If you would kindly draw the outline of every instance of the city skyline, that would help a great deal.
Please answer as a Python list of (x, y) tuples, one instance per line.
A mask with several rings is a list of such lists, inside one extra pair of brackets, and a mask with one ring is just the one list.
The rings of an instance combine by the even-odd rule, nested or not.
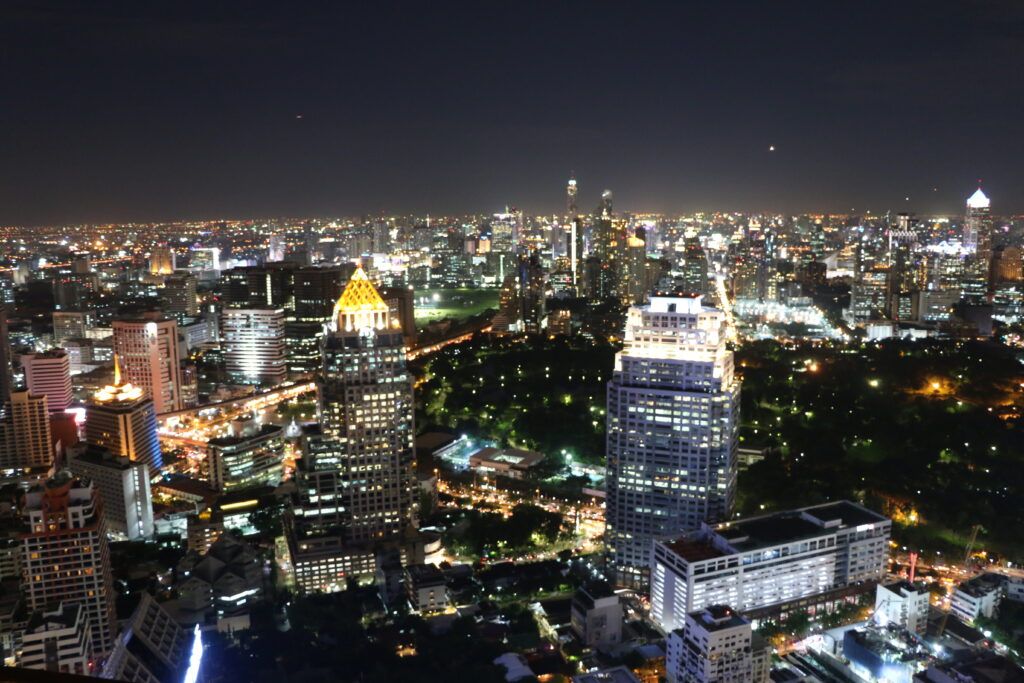
[(871, 11), (827, 6), (811, 16), (799, 8), (743, 6), (729, 10), (678, 8), (623, 13), (612, 6), (572, 4), (524, 12), (395, 7), (336, 8), (319, 14), (270, 4), (247, 5), (245, 15), (226, 6), (173, 14), (146, 7), (85, 9), (59, 3), (6, 10), (10, 104), (0, 116), (12, 144), (0, 189), (0, 224), (35, 224), (260, 216), (487, 211), (509, 203), (535, 214), (560, 212), (570, 169), (579, 181), (579, 208), (590, 212), (604, 187), (614, 188), (623, 211), (885, 212), (954, 213), (963, 193), (980, 179), (1005, 213), (1024, 211), (1011, 192), (1024, 178), (1017, 162), (1023, 141), (1013, 114), (1021, 99), (1020, 7), (1008, 2), (912, 3)]

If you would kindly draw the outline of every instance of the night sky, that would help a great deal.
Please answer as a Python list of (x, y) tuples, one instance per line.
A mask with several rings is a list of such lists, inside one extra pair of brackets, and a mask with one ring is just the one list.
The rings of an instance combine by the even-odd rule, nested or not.
[(958, 211), (980, 177), (997, 213), (1024, 212), (1024, 2), (977, 2), (668, 3), (656, 10), (640, 2), (322, 3), (5, 3), (0, 13), (0, 129), (4, 138), (0, 176), (0, 224), (192, 218), (355, 215), (373, 213), (484, 213), (512, 205), (534, 214), (563, 210), (568, 171), (575, 168), (583, 209), (594, 208), (604, 187), (614, 190), (616, 211)]

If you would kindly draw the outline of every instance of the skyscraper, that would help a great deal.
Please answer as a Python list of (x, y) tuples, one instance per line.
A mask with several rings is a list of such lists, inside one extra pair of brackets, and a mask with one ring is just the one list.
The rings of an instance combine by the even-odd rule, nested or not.
[(277, 385), (284, 381), (287, 376), (284, 310), (279, 308), (249, 308), (243, 309), (225, 308), (221, 316), (221, 334), (225, 367), (228, 381), (235, 384), (264, 384)]
[(595, 221), (593, 229), (588, 282), (588, 294), (591, 299), (606, 300), (620, 295), (622, 260), (620, 252), (624, 246), (623, 241), (618, 233), (612, 214), (612, 190), (603, 190), (601, 202), (595, 214)]
[(963, 248), (969, 254), (976, 254), (987, 259), (987, 254), (990, 244), (990, 200), (980, 188), (967, 200), (965, 222), (963, 233)]
[(304, 589), (336, 590), (344, 587), (346, 577), (374, 571), (375, 552), (381, 543), (401, 541), (403, 533), (415, 527), (412, 378), (406, 369), (405, 349), (397, 322), (391, 320), (388, 307), (361, 269), (357, 269), (338, 301), (323, 343), (323, 365), (319, 385), (320, 433), (308, 437), (297, 474), (299, 494), (292, 511), (293, 523), (286, 526), (297, 581)]
[(65, 469), (25, 495), (24, 513), (30, 532), (22, 537), (23, 587), (28, 610), (45, 610), (52, 602), (63, 601), (85, 607), (87, 623), (91, 632), (94, 660), (111, 651), (116, 624), (111, 569), (102, 504), (92, 484), (75, 478)]
[(197, 316), (199, 312), (199, 302), (197, 294), (197, 278), (192, 273), (185, 273), (180, 275), (167, 276), (164, 280), (163, 297), (166, 303), (166, 311), (180, 320)]
[(104, 515), (108, 531), (122, 535), (129, 540), (137, 540), (152, 537), (154, 532), (154, 523), (149, 469), (145, 462), (133, 462), (128, 457), (115, 455), (106, 448), (93, 445), (84, 445), (73, 449), (67, 462), (70, 471), (89, 480), (99, 490), (104, 506)]
[(69, 407), (73, 399), (70, 356), (62, 349), (52, 349), (48, 351), (20, 356), (25, 375), (26, 385), (32, 395), (46, 395), (48, 409), (50, 413), (63, 412)]
[(567, 186), (567, 217), (571, 220), (577, 216), (578, 212), (577, 200), (578, 192), (577, 182), (574, 175), (571, 171)]
[(0, 305), (0, 406), (6, 401), (12, 390), (12, 352), (8, 333), (7, 310), (3, 305)]
[(87, 310), (83, 311), (53, 311), (52, 316), (54, 332), (53, 337), (55, 343), (60, 344), (67, 339), (79, 339), (87, 337), (89, 332), (93, 327), (95, 318), (94, 311)]
[(150, 255), (150, 273), (156, 275), (167, 275), (171, 274), (175, 271), (176, 263), (175, 252), (170, 246), (158, 246), (154, 247)]
[(121, 381), (118, 360), (115, 356), (115, 384), (106, 386), (93, 396), (86, 409), (86, 443), (108, 449), (114, 456), (124, 456), (135, 462), (145, 463), (151, 471), (159, 470), (163, 463), (157, 433), (154, 403), (141, 387)]
[(343, 288), (343, 278), (347, 278), (355, 267), (350, 264), (343, 266), (317, 267), (305, 267), (294, 270), (294, 305), (285, 322), (288, 371), (311, 374), (319, 370), (321, 364), (320, 343), (324, 333), (324, 326), (330, 319), (335, 304)]
[(9, 396), (0, 419), (0, 469), (48, 467), (52, 465), (54, 451), (52, 446), (46, 395), (33, 395), (26, 391), (12, 391)]
[(177, 328), (177, 322), (172, 319), (161, 319), (158, 315), (147, 318), (126, 320), (115, 320), (112, 324), (114, 344), (114, 353), (120, 358), (121, 370), (128, 382), (143, 389), (152, 399), (157, 414), (176, 411), (184, 408), (181, 390), (182, 383)]
[(703, 306), (699, 296), (652, 296), (649, 304), (628, 309), (624, 349), (617, 354), (613, 376), (608, 385), (607, 428), (607, 545), (610, 572), (623, 585), (644, 585), (647, 580), (652, 540), (698, 527), (702, 522), (727, 518), (732, 509), (735, 490), (739, 384), (733, 373), (733, 353), (727, 349), (724, 312)]

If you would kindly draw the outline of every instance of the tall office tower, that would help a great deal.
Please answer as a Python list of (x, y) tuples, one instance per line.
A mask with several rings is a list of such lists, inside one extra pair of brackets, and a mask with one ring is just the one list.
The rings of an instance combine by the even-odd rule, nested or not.
[(965, 223), (963, 231), (963, 247), (966, 253), (976, 255), (980, 258), (987, 260), (990, 247), (991, 229), (990, 200), (980, 188), (967, 200), (966, 207)]
[(576, 217), (578, 213), (577, 196), (578, 198), (578, 186), (573, 172), (571, 171), (567, 186), (567, 209), (566, 213), (570, 220)]
[(142, 388), (121, 381), (118, 360), (115, 356), (115, 384), (106, 386), (94, 395), (86, 408), (86, 440), (88, 444), (106, 448), (114, 455), (126, 457), (133, 462), (145, 463), (152, 472), (162, 468), (162, 455), (158, 440), (154, 402), (147, 396)]
[(285, 256), (285, 250), (286, 244), (283, 238), (279, 235), (269, 235), (266, 262), (280, 262), (284, 260)]
[(291, 308), (293, 304), (294, 273), (299, 266), (292, 262), (280, 262), (257, 266), (234, 268), (223, 273), (221, 279), (224, 303), (228, 307), (247, 308), (274, 307)]
[(154, 523), (149, 469), (145, 462), (135, 462), (124, 456), (117, 456), (106, 448), (94, 445), (84, 445), (71, 450), (67, 466), (71, 472), (90, 481), (98, 489), (104, 505), (104, 515), (108, 531), (131, 540), (147, 539), (154, 535)]
[(299, 495), (292, 511), (293, 524), (286, 526), (297, 583), (305, 589), (336, 590), (345, 586), (345, 577), (374, 571), (375, 549), (382, 542), (400, 542), (407, 531), (415, 528), (412, 378), (406, 368), (405, 350), (397, 321), (392, 320), (387, 306), (361, 268), (356, 270), (337, 303), (333, 320), (324, 339), (322, 376), (318, 379), (320, 434), (308, 437), (297, 474)]
[(523, 330), (529, 333), (539, 333), (541, 329), (541, 322), (545, 316), (545, 272), (541, 264), (537, 251), (519, 255), (519, 289), (520, 319), (523, 325)]
[(158, 315), (148, 318), (125, 320), (115, 320), (112, 324), (115, 355), (120, 359), (121, 371), (128, 382), (142, 389), (151, 396), (157, 414), (180, 410), (184, 407), (181, 390), (182, 384), (177, 322), (173, 319), (161, 319)]
[(101, 677), (108, 680), (156, 683), (205, 680), (200, 675), (201, 670), (202, 642), (198, 626), (191, 630), (182, 627), (174, 619), (149, 593), (143, 591), (141, 600), (115, 640), (114, 647), (108, 659), (104, 662)]
[(1022, 253), (1020, 248), (1009, 245), (999, 245), (993, 251), (990, 280), (992, 284), (1005, 283), (1016, 283), (1024, 279), (1024, 261), (1022, 261)]
[(567, 252), (569, 256), (569, 264), (572, 275), (572, 283), (576, 296), (582, 296), (583, 282), (584, 253), (583, 228), (582, 217), (576, 216), (572, 218), (571, 227), (568, 237), (569, 242)]
[(283, 428), (272, 425), (257, 425), (254, 419), (232, 421), (232, 435), (210, 439), (207, 443), (207, 479), (212, 489), (223, 492), (235, 489), (264, 485), (276, 487), (281, 481), (285, 445)]
[(669, 683), (768, 683), (772, 649), (752, 631), (750, 621), (729, 607), (716, 605), (686, 615), (685, 626), (669, 633), (666, 642), (666, 672)]
[(294, 271), (294, 307), (287, 317), (285, 325), (288, 370), (297, 373), (311, 374), (319, 370), (321, 363), (320, 345), (324, 332), (324, 326), (330, 319), (335, 304), (343, 288), (343, 278), (347, 278), (355, 268), (351, 263), (340, 266), (300, 268)]
[(7, 309), (0, 303), (0, 405), (2, 405), (8, 398), (12, 390), (12, 351), (8, 332)]
[(86, 338), (94, 325), (95, 317), (95, 312), (90, 310), (82, 311), (53, 311), (52, 318), (54, 331), (53, 336), (54, 343), (59, 345), (66, 339), (79, 339)]
[(612, 190), (603, 190), (601, 202), (595, 214), (590, 257), (593, 261), (588, 286), (590, 298), (604, 300), (617, 297), (620, 293), (622, 259), (619, 252), (624, 245), (613, 220), (612, 207)]
[(696, 236), (685, 238), (685, 244), (681, 267), (682, 274), (681, 283), (684, 292), (689, 294), (704, 295), (709, 294), (709, 283), (708, 260), (705, 252)]
[(37, 396), (41, 395), (46, 396), (48, 408), (51, 413), (63, 412), (71, 405), (73, 398), (71, 377), (70, 356), (62, 349), (52, 349), (44, 352), (20, 356), (26, 382), (29, 393)]
[(0, 469), (48, 467), (52, 465), (54, 452), (51, 440), (46, 395), (33, 395), (26, 391), (11, 391), (0, 419)]
[(243, 309), (225, 308), (221, 314), (221, 335), (225, 368), (228, 381), (235, 384), (264, 384), (277, 385), (284, 381), (287, 376), (284, 310), (279, 308), (257, 308)]
[(163, 296), (166, 312), (171, 314), (180, 320), (197, 316), (199, 312), (199, 304), (197, 292), (197, 279), (193, 274), (187, 273), (185, 274), (169, 276), (164, 279)]
[(699, 527), (703, 521), (726, 519), (731, 513), (735, 491), (737, 435), (740, 385), (733, 372), (733, 355), (726, 345), (725, 315), (722, 311), (701, 305), (701, 297), (654, 296), (648, 305), (630, 307), (627, 317), (624, 348), (616, 356), (615, 368), (608, 386), (607, 421), (607, 485), (606, 540), (610, 570), (619, 584), (641, 586), (647, 583), (652, 539)]
[(173, 248), (166, 246), (157, 246), (151, 251), (150, 260), (150, 273), (156, 275), (168, 275), (174, 273), (176, 266), (176, 257)]
[(373, 253), (387, 253), (391, 245), (391, 226), (386, 220), (376, 220), (372, 226)]
[(116, 627), (115, 600), (102, 501), (91, 483), (75, 478), (67, 470), (60, 470), (44, 483), (26, 493), (23, 509), (30, 531), (22, 537), (23, 580), (22, 586), (28, 609), (41, 611), (54, 602), (76, 603), (84, 607), (93, 645), (93, 660), (102, 657), (111, 650)]
[(625, 261), (623, 271), (623, 283), (624, 297), (629, 305), (642, 304), (647, 293), (645, 287), (646, 275), (645, 271), (647, 247), (645, 237), (645, 232), (643, 228), (638, 228), (635, 233), (627, 238), (625, 248)]

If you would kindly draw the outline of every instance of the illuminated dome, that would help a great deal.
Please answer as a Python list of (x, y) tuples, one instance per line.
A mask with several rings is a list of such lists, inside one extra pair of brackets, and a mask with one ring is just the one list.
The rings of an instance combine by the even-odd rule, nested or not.
[(990, 207), (990, 200), (984, 193), (981, 188), (978, 188), (974, 194), (967, 200), (967, 207), (973, 209), (985, 209)]
[[(350, 331), (364, 329), (383, 329), (389, 325), (389, 308), (368, 278), (362, 267), (358, 267), (335, 305), (334, 312), (335, 324), (338, 331)], [(397, 326), (397, 320), (390, 324)]]

